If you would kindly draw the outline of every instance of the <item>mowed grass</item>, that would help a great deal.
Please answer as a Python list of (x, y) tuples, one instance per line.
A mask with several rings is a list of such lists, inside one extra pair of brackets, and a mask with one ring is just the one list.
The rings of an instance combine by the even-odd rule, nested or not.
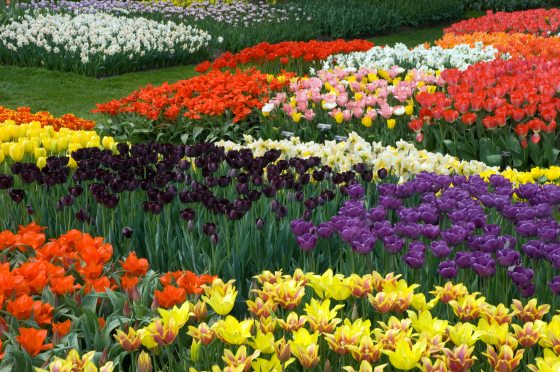
[[(189, 78), (197, 74), (194, 70), (195, 65), (189, 65), (132, 73), (101, 79), (86, 77), (77, 74), (52, 71), (36, 68), (23, 68), (12, 66), (0, 66), (0, 105), (6, 107), (14, 109), (21, 106), (29, 106), (33, 112), (38, 111), (48, 111), (57, 116), (68, 113), (72, 113), (80, 117), (96, 120), (102, 120), (103, 116), (90, 112), (95, 108), (97, 103), (101, 103), (128, 95), (133, 91), (148, 84), (159, 85), (166, 81), (170, 83)], [(432, 42), (440, 38), (443, 34), (443, 26), (405, 30), (398, 33), (373, 37), (369, 39), (377, 45), (393, 45), (400, 42), (410, 47), (427, 42)], [(464, 18), (479, 16), (483, 12), (468, 12)]]
[(158, 85), (164, 82), (173, 82), (191, 77), (197, 74), (194, 70), (195, 65), (189, 65), (141, 72), (129, 73), (112, 77), (100, 79), (85, 77), (77, 74), (52, 71), (36, 68), (23, 68), (11, 66), (0, 66), (0, 105), (13, 109), (22, 106), (30, 106), (33, 112), (45, 110), (57, 116), (67, 113), (73, 113), (80, 117), (97, 120), (102, 119), (102, 116), (91, 113), (96, 104), (122, 97), (147, 84)]

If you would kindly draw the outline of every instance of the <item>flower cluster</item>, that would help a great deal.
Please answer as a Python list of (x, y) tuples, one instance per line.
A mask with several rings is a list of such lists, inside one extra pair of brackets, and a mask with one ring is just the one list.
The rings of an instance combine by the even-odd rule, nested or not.
[(119, 15), (125, 15), (136, 14), (146, 16), (162, 16), (166, 18), (174, 18), (201, 21), (209, 19), (213, 21), (238, 27), (247, 27), (261, 23), (276, 23), (289, 20), (293, 14), (301, 14), (302, 10), (298, 6), (276, 7), (266, 3), (258, 3), (242, 1), (225, 1), (221, 0), (213, 1), (197, 1), (190, 4), (186, 7), (167, 1), (142, 1), (118, 0), (74, 1), (64, 0), (60, 1), (48, 0), (34, 0), (27, 3), (17, 3), (16, 6), (22, 9), (44, 9), (59, 12), (65, 11), (76, 14), (104, 12)]
[(131, 113), (155, 121), (175, 121), (185, 118), (195, 120), (210, 116), (221, 116), (228, 114), (232, 116), (234, 123), (245, 118), (254, 110), (261, 108), (267, 102), (270, 92), (278, 90), (287, 83), (290, 75), (268, 76), (254, 69), (241, 71), (212, 71), (207, 74), (198, 76), (172, 84), (164, 84), (158, 87), (148, 86), (132, 93), (124, 98), (97, 105), (96, 112), (108, 114), (112, 116)]
[(74, 130), (92, 130), (95, 126), (95, 122), (79, 118), (72, 114), (66, 114), (59, 118), (55, 117), (47, 111), (32, 113), (30, 107), (19, 107), (15, 110), (0, 106), (0, 122), (12, 121), (16, 124), (25, 124), (33, 122), (39, 122), (43, 126), (50, 126), (57, 131), (62, 128), (66, 128)]
[(312, 40), (307, 42), (283, 42), (275, 44), (265, 43), (260, 43), (252, 47), (247, 48), (235, 54), (228, 52), (225, 53), (211, 63), (207, 61), (200, 64), (195, 68), (199, 72), (206, 72), (208, 69), (219, 70), (226, 68), (235, 69), (241, 65), (254, 64), (262, 64), (266, 62), (278, 62), (282, 65), (286, 65), (292, 60), (302, 59), (303, 61), (308, 62), (323, 60), (332, 55), (338, 53), (345, 53), (369, 50), (374, 44), (365, 40), (355, 40), (347, 41), (340, 39), (338, 40), (325, 42)]
[(394, 47), (374, 47), (365, 52), (354, 52), (346, 54), (338, 54), (329, 56), (323, 64), (323, 69), (331, 69), (336, 66), (343, 67), (363, 68), (389, 70), (393, 65), (410, 70), (415, 69), (423, 71), (434, 71), (449, 68), (456, 68), (462, 70), (473, 64), (483, 61), (489, 61), (494, 59), (499, 51), (490, 43), (472, 43), (468, 42), (460, 43), (456, 42), (452, 46), (440, 47), (432, 47), (425, 45), (420, 45), (412, 49), (401, 43), (397, 43)]
[(560, 10), (555, 7), (550, 9), (540, 9), (512, 12), (496, 12), (488, 11), (486, 15), (481, 17), (464, 20), (456, 23), (444, 29), (444, 33), (463, 34), (467, 33), (482, 32), (492, 33), (495, 32), (520, 33), (527, 33), (544, 36), (549, 36), (552, 34), (557, 34), (560, 30)]
[[(392, 132), (395, 141), (407, 134), (406, 124), (414, 111), (414, 95), (419, 92), (435, 92), (442, 83), (438, 73), (411, 70), (407, 71), (401, 67), (393, 66), (388, 70), (364, 68), (357, 69), (336, 67), (331, 70), (320, 70), (316, 77), (292, 79), (288, 93), (284, 92), (279, 93), (263, 106), (262, 112), (265, 117), (264, 125), (288, 129), (307, 140), (316, 137), (319, 130), (308, 124), (304, 125), (296, 124), (301, 121), (332, 124), (328, 129), (335, 132), (340, 131), (342, 135), (355, 130), (368, 139), (380, 139), (379, 132)], [(296, 125), (286, 125), (286, 115)]]
[(322, 164), (327, 165), (336, 171), (345, 172), (363, 164), (372, 168), (374, 181), (379, 181), (379, 173), (387, 172), (388, 176), (395, 176), (399, 183), (407, 181), (422, 172), (436, 173), (440, 175), (479, 175), (488, 181), (490, 176), (500, 174), (505, 177), (516, 185), (530, 183), (560, 183), (560, 166), (554, 166), (547, 168), (536, 167), (527, 172), (509, 168), (501, 172), (495, 167), (491, 167), (479, 161), (463, 161), (449, 155), (419, 150), (412, 144), (405, 141), (399, 141), (395, 147), (389, 146), (384, 146), (379, 142), (369, 143), (352, 131), (346, 141), (303, 142), (297, 137), (277, 141), (271, 140), (256, 139), (250, 136), (245, 136), (243, 144), (230, 141), (219, 141), (216, 145), (224, 147), (225, 151), (248, 149), (252, 151), (255, 156), (263, 156), (268, 150), (279, 150), (281, 154), (280, 159), (301, 158), (305, 159), (315, 156), (319, 157)]
[(445, 34), (441, 39), (436, 41), (436, 45), (445, 48), (455, 48), (459, 45), (468, 44), (472, 46), (481, 43), (492, 47), (498, 50), (501, 55), (507, 55), (513, 58), (528, 58), (541, 56), (550, 59), (560, 57), (560, 37), (556, 36), (552, 37), (542, 37), (529, 34), (497, 32), (493, 33), (476, 32), (474, 33), (457, 35), (453, 34)]
[(188, 25), (171, 22), (159, 22), (140, 17), (116, 16), (100, 12), (93, 14), (51, 14), (29, 13), (18, 19), (13, 19), (5, 25), (0, 26), (0, 60), (8, 63), (29, 66), (37, 66), (72, 71), (94, 76), (112, 74), (132, 69), (150, 68), (173, 61), (178, 63), (193, 60), (199, 52), (204, 51), (212, 37), (206, 32)]
[[(59, 350), (62, 344), (83, 348), (78, 339), (84, 339), (88, 333), (92, 336), (109, 335), (114, 326), (106, 325), (106, 320), (117, 320), (130, 315), (130, 302), (149, 309), (149, 297), (154, 296), (155, 308), (166, 299), (145, 277), (155, 274), (149, 271), (149, 263), (132, 252), (119, 265), (119, 277), (111, 267), (118, 262), (113, 262), (113, 248), (100, 237), (94, 237), (76, 230), (71, 230), (55, 239), (46, 241), (45, 228), (32, 223), (26, 226), (20, 226), (16, 234), (8, 230), (0, 232), (0, 250), (2, 254), (2, 267), (0, 274), (3, 284), (0, 290), (0, 308), (5, 310), (0, 320), (3, 335), (7, 335), (9, 340), (0, 341), (0, 360), (13, 358), (19, 347), (33, 358), (51, 349)], [(164, 274), (160, 279), (163, 284), (168, 276), (175, 276), (184, 296), (178, 298), (181, 303), (185, 301), (186, 296), (201, 293), (203, 284), (212, 282), (215, 278), (207, 275), (197, 276), (189, 271)], [(112, 299), (119, 298), (121, 305), (126, 303), (125, 308), (98, 295), (109, 290), (113, 293)], [(91, 362), (91, 356), (81, 359), (83, 366)], [(141, 290), (150, 296), (143, 300), (140, 295)], [(74, 334), (73, 340), (66, 335)]]
[[(135, 327), (132, 321), (117, 331), (115, 338), (122, 350), (136, 359), (138, 364), (151, 369), (152, 365), (165, 363), (166, 356), (181, 349), (190, 349), (191, 370), (234, 371), (277, 371), (293, 366), (303, 370), (316, 368), (352, 371), (383, 371), (388, 365), (397, 370), (466, 371), (472, 368), (511, 371), (521, 367), (536, 371), (552, 371), (560, 362), (557, 355), (560, 338), (560, 315), (549, 316), (551, 306), (532, 300), (525, 303), (514, 299), (510, 306), (503, 303), (491, 304), (480, 293), (470, 292), (465, 285), (448, 282), (433, 289), (430, 298), (417, 290), (418, 284), (410, 285), (398, 275), (390, 274), (383, 276), (376, 271), (362, 276), (334, 274), (331, 269), (320, 275), (298, 269), (291, 275), (275, 272), (265, 271), (255, 277), (254, 298), (244, 303), (251, 317), (243, 319), (230, 315), (237, 293), (232, 281), (225, 283), (218, 279), (204, 289), (204, 295), (194, 303), (187, 302), (170, 310), (163, 310), (145, 327)], [(215, 364), (220, 358), (226, 363), (223, 367)]]
[[(415, 98), (421, 107), (418, 118), (409, 123), (409, 127), (418, 134), (421, 142), (423, 131), (436, 135), (431, 124), (433, 120), (441, 125), (445, 123), (458, 124), (460, 128), (454, 132), (456, 141), (466, 141), (472, 154), (481, 154), (483, 161), (492, 163), (492, 158), (502, 150), (511, 150), (514, 154), (514, 166), (522, 166), (528, 163), (547, 164), (555, 164), (556, 157), (549, 154), (550, 148), (558, 147), (555, 137), (559, 98), (555, 95), (559, 89), (560, 59), (547, 60), (541, 56), (524, 60), (517, 59), (507, 61), (499, 60), (474, 65), (462, 72), (455, 69), (449, 69), (442, 72), (441, 77), (446, 84), (446, 93), (420, 93)], [(527, 148), (529, 134), (531, 142), (535, 146), (544, 139), (540, 146), (544, 149), (543, 154), (533, 153), (530, 159), (521, 149)], [(499, 141), (491, 141), (487, 138), (498, 133), (507, 138), (516, 135), (520, 141), (508, 140), (508, 146), (500, 145)], [(469, 136), (476, 130), (484, 130), (484, 138), (476, 136), (477, 141), (468, 141), (465, 136)]]
[[(348, 172), (360, 163), (372, 168), (374, 181), (379, 181), (378, 171), (386, 171), (388, 176), (394, 175), (400, 182), (408, 181), (417, 174), (423, 172), (434, 172), (445, 175), (455, 174), (464, 175), (475, 175), (485, 172), (489, 175), (497, 173), (497, 169), (476, 161), (462, 161), (451, 156), (416, 149), (413, 144), (400, 140), (395, 147), (389, 146), (384, 146), (379, 142), (368, 142), (354, 132), (351, 132), (346, 141), (327, 141), (323, 143), (311, 142), (303, 142), (297, 137), (277, 141), (258, 139), (245, 135), (243, 144), (230, 141), (221, 141), (216, 144), (224, 147), (225, 151), (248, 149), (252, 151), (255, 156), (263, 156), (268, 150), (280, 150), (282, 159), (319, 157), (322, 164), (327, 165), (337, 172)], [(550, 173), (556, 178), (550, 180), (555, 180), (559, 178), (557, 174)]]
[[(318, 237), (331, 239), (334, 233), (353, 248), (357, 253), (366, 254), (382, 246), (388, 255), (403, 253), (404, 262), (412, 269), (429, 268), (447, 279), (456, 277), (460, 270), (471, 270), (481, 278), (492, 277), (500, 272), (507, 273), (523, 297), (532, 297), (535, 292), (535, 267), (543, 268), (543, 261), (552, 266), (553, 271), (560, 269), (560, 227), (557, 210), (560, 200), (560, 187), (552, 185), (540, 186), (532, 184), (524, 184), (514, 188), (511, 182), (501, 176), (493, 175), (487, 183), (481, 177), (446, 176), (424, 173), (416, 176), (414, 180), (401, 185), (385, 184), (378, 185), (379, 201), (371, 208), (366, 208), (364, 201), (365, 189), (360, 185), (352, 185), (345, 187), (350, 200), (344, 203), (336, 216), (317, 225), (303, 220), (292, 220), (291, 228), (301, 249), (308, 251), (316, 247)], [(556, 279), (550, 277), (552, 294), (557, 294)], [(514, 203), (512, 194), (522, 201)], [(499, 278), (500, 285), (504, 285), (504, 278)], [(502, 221), (496, 225), (487, 221)], [(419, 203), (413, 201), (421, 194)], [(539, 287), (539, 294), (547, 292)], [(407, 269), (398, 271), (404, 274)], [(501, 291), (508, 292), (503, 286)]]
[[(15, 162), (21, 162), (28, 155), (33, 156), (38, 164), (42, 164), (41, 169), (46, 163), (46, 157), (53, 155), (68, 154), (78, 149), (86, 147), (101, 147), (109, 149), (114, 148), (115, 143), (112, 137), (100, 137), (95, 131), (77, 130), (73, 130), (66, 128), (62, 128), (56, 132), (52, 126), (41, 126), (41, 122), (35, 121), (28, 124), (17, 124), (11, 120), (0, 122), (0, 161), (1, 163), (7, 155)], [(70, 166), (77, 167), (76, 161), (72, 161)]]

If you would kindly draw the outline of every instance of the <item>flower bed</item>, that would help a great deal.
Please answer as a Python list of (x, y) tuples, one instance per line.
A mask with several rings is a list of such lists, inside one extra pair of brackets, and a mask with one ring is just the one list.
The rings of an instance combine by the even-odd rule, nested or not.
[[(234, 54), (227, 52), (222, 55), (211, 63), (207, 61), (200, 64), (196, 67), (197, 72), (205, 73), (208, 69), (219, 70), (226, 68), (235, 69), (242, 65), (253, 64), (259, 65), (260, 69), (276, 71), (280, 70), (279, 66), (295, 72), (305, 73), (309, 67), (309, 63), (323, 60), (332, 55), (338, 53), (345, 53), (369, 50), (374, 44), (365, 40), (359, 40), (345, 41), (341, 39), (330, 42), (311, 41), (307, 42), (284, 42), (275, 44), (261, 43)], [(304, 62), (302, 67), (299, 62)], [(296, 70), (296, 66), (301, 68)]]
[(19, 107), (15, 110), (0, 106), (0, 122), (4, 122), (8, 120), (12, 121), (16, 124), (25, 124), (33, 122), (39, 122), (43, 126), (52, 126), (54, 130), (58, 131), (62, 128), (67, 128), (73, 130), (92, 130), (95, 126), (95, 122), (79, 118), (72, 114), (66, 114), (59, 118), (55, 117), (51, 114), (45, 111), (35, 113), (31, 113), (30, 107)]
[[(136, 141), (156, 137), (162, 140), (179, 140), (184, 143), (195, 143), (201, 141), (211, 141), (220, 138), (235, 138), (235, 134), (250, 128), (234, 124), (246, 118), (257, 109), (261, 108), (267, 101), (271, 91), (277, 91), (287, 84), (291, 74), (285, 74), (274, 76), (264, 74), (254, 69), (239, 71), (214, 71), (172, 84), (166, 83), (159, 87), (147, 86), (121, 99), (97, 105), (97, 112), (115, 116), (114, 126), (107, 129), (113, 134), (117, 134), (124, 128), (123, 139)], [(123, 122), (130, 118), (134, 121), (128, 130)], [(137, 118), (144, 119), (144, 126), (138, 128), (142, 122)], [(230, 121), (229, 125), (224, 125), (224, 120)]]
[(74, 72), (90, 76), (111, 75), (129, 71), (183, 63), (196, 60), (206, 53), (205, 49), (212, 37), (207, 33), (194, 27), (169, 21), (159, 22), (140, 17), (133, 18), (102, 13), (73, 15), (65, 14), (42, 14), (28, 13), (20, 18), (13, 19), (5, 25), (0, 26), (0, 62), (22, 66), (43, 67), (51, 69)]
[(465, 159), (481, 159), (490, 165), (499, 165), (501, 151), (510, 151), (514, 167), (526, 167), (531, 164), (546, 165), (553, 165), (557, 163), (559, 142), (556, 136), (556, 118), (558, 114), (557, 105), (560, 99), (555, 95), (558, 90), (559, 59), (546, 60), (543, 56), (529, 59), (505, 61), (497, 60), (482, 64), (473, 65), (463, 72), (453, 69), (445, 70), (441, 77), (447, 85), (446, 93), (421, 93), (415, 97), (422, 108), (418, 117), (409, 124), (410, 128), (420, 135), (419, 141), (424, 141), (429, 149), (437, 148)]
[(473, 46), (480, 42), (486, 45), (490, 45), (495, 48), (503, 55), (507, 54), (513, 58), (519, 58), (544, 57), (548, 59), (560, 57), (560, 37), (541, 37), (529, 34), (509, 33), (498, 32), (492, 33), (476, 32), (474, 33), (457, 35), (451, 34), (445, 34), (441, 39), (436, 41), (436, 44), (444, 48), (455, 48), (459, 45), (466, 44)]
[(410, 70), (415, 69), (425, 71), (435, 71), (450, 68), (456, 68), (463, 70), (473, 64), (484, 61), (490, 61), (496, 58), (498, 51), (494, 48), (492, 43), (485, 43), (486, 47), (480, 43), (470, 42), (461, 43), (457, 42), (452, 45), (446, 44), (446, 49), (424, 45), (419, 45), (411, 50), (403, 44), (397, 44), (393, 47), (374, 47), (364, 52), (354, 52), (327, 56), (322, 68), (326, 70), (338, 67), (354, 68), (358, 69), (363, 68), (388, 70), (395, 66)]
[(478, 18), (472, 18), (458, 22), (445, 29), (443, 33), (461, 34), (477, 32), (484, 32), (491, 33), (495, 32), (518, 33), (526, 33), (543, 36), (549, 36), (553, 34), (557, 34), (560, 30), (560, 9), (554, 8), (550, 9), (540, 9), (512, 12), (496, 12), (488, 11), (486, 15)]

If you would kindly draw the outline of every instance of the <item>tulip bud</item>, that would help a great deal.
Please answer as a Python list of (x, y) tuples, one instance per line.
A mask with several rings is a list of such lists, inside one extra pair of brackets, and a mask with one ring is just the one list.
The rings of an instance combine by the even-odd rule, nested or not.
[(264, 228), (264, 220), (262, 218), (258, 218), (256, 221), (256, 227), (259, 231), (260, 230)]
[(27, 205), (26, 208), (27, 214), (29, 215), (33, 215), (34, 211), (33, 207), (31, 205)]
[(207, 311), (206, 302), (202, 301), (198, 301), (194, 306), (193, 311), (194, 316), (197, 322), (201, 322), (205, 320), (207, 316)]
[(137, 361), (137, 372), (152, 372), (153, 368), (151, 359), (150, 355), (147, 352), (143, 351), (139, 354)]
[(279, 360), (283, 363), (290, 359), (291, 355), (291, 349), (289, 343), (286, 342), (285, 338), (283, 338), (276, 342), (274, 346), (276, 354)]
[(210, 238), (211, 242), (213, 245), (217, 245), (219, 241), (219, 236), (215, 233), (213, 233)]

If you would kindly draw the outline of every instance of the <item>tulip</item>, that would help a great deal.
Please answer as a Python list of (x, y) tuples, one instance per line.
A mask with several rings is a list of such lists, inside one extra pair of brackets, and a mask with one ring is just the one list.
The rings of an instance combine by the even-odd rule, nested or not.
[(150, 355), (147, 352), (143, 351), (138, 355), (137, 362), (137, 368), (138, 372), (152, 372), (153, 368), (151, 359)]
[(396, 342), (395, 351), (389, 350), (383, 350), (383, 353), (389, 356), (390, 363), (394, 367), (403, 370), (409, 370), (415, 368), (420, 360), (423, 354), (426, 347), (426, 341), (419, 342), (411, 346), (405, 339), (401, 339)]
[(225, 320), (220, 320), (212, 325), (212, 329), (215, 333), (218, 338), (224, 342), (229, 344), (240, 345), (244, 344), (249, 337), (251, 337), (251, 330), (253, 326), (254, 321), (251, 319), (244, 320), (240, 322), (235, 318), (229, 315), (228, 315)]
[(499, 349), (499, 354), (491, 345), (487, 345), (487, 352), (482, 354), (488, 357), (488, 361), (494, 370), (501, 371), (514, 371), (519, 365), (524, 353), (523, 349), (515, 351), (515, 355), (511, 347), (507, 345), (502, 345)]

